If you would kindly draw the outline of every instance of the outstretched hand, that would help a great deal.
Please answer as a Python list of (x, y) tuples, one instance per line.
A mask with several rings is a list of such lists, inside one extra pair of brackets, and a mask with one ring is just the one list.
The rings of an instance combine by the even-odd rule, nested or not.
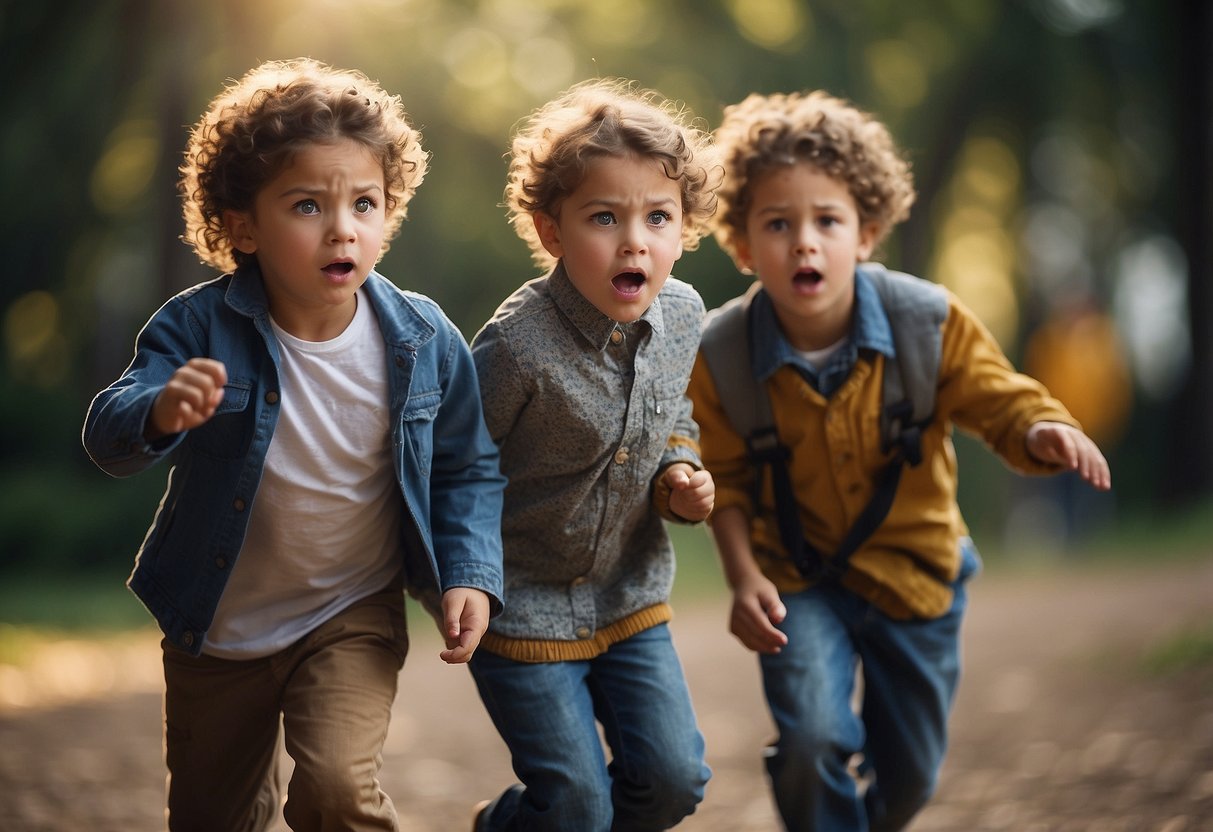
[(479, 644), (487, 628), (489, 619), (489, 598), (483, 591), (467, 587), (453, 587), (445, 592), (442, 597), (443, 623), (443, 635), (447, 650), (440, 651), (440, 658), (449, 664), (465, 663), (469, 661)]
[(1083, 479), (1098, 490), (1105, 491), (1111, 488), (1110, 470), (1106, 459), (1093, 440), (1080, 430), (1070, 425), (1058, 422), (1043, 421), (1035, 423), (1029, 428), (1026, 439), (1028, 452), (1039, 461), (1062, 466), (1065, 470), (1077, 471)]
[(707, 470), (696, 470), (687, 463), (674, 463), (667, 468), (663, 475), (663, 479), (670, 489), (669, 506), (671, 511), (686, 520), (693, 522), (703, 521), (710, 515), (714, 505), (715, 485), (711, 475)]
[(210, 419), (223, 398), (227, 376), (225, 367), (221, 362), (209, 358), (195, 357), (176, 370), (154, 401), (145, 431), (146, 438), (150, 440), (198, 427)]

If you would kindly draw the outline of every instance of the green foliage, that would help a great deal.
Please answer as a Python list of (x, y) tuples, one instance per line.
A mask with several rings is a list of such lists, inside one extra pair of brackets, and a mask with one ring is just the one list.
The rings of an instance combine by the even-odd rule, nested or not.
[(0, 630), (22, 630), (97, 635), (149, 626), (153, 619), (124, 584), (126, 573), (114, 570), (81, 575), (35, 572), (6, 572), (0, 582)]
[[(892, 266), (926, 274), (936, 247), (952, 232), (966, 142), (975, 135), (997, 139), (1020, 178), (968, 177), (977, 188), (1008, 188), (1007, 214), (991, 221), (1011, 243), (1033, 200), (1064, 204), (1077, 224), (1071, 277), (1086, 280), (1110, 307), (1116, 268), (1108, 253), (1146, 229), (1175, 237), (1185, 222), (1181, 197), (1200, 165), (1184, 159), (1172, 128), (1186, 108), (1176, 6), (1138, 2), (1093, 4), (948, 0), (931, 8), (874, 0), (744, 2), (740, 0), (624, 0), (606, 5), (563, 0), (415, 0), (406, 4), (352, 0), (334, 17), (331, 4), (305, 0), (223, 1), (191, 6), (145, 0), (92, 3), (67, 0), (59, 4), (8, 4), (0, 14), (0, 59), (13, 79), (0, 144), (4, 159), (5, 279), (0, 294), (0, 574), (15, 569), (125, 571), (152, 516), (165, 471), (116, 482), (94, 471), (80, 452), (79, 428), (88, 399), (122, 369), (139, 326), (167, 296), (209, 276), (176, 238), (182, 231), (174, 180), (187, 129), (221, 85), (263, 59), (305, 56), (362, 69), (401, 96), (433, 155), (433, 165), (381, 270), (399, 285), (433, 295), (469, 338), (506, 294), (535, 272), (500, 208), (510, 130), (517, 120), (571, 82), (596, 75), (626, 76), (684, 103), (711, 128), (724, 107), (749, 93), (821, 87), (853, 99), (886, 119), (912, 159), (920, 196), (910, 220), (887, 244)], [(1181, 482), (1168, 467), (1168, 401), (1140, 412), (1116, 462), (1122, 500), (1148, 521), (1157, 483)], [(983, 551), (998, 549), (1014, 487), (989, 452), (961, 447), (961, 501)], [(710, 238), (678, 263), (674, 274), (695, 284), (711, 307), (740, 292), (745, 282)], [(718, 586), (718, 568), (703, 530), (678, 530), (679, 587)], [(1015, 292), (1026, 308), (1067, 285), (1031, 273), (1031, 247), (1024, 244)], [(1067, 164), (1050, 166), (1043, 145), (1068, 149)], [(1194, 393), (1212, 377), (1194, 365)], [(1194, 413), (1194, 436), (1207, 429), (1207, 414)], [(42, 309), (37, 322), (12, 311)]]
[(0, 574), (13, 569), (34, 569), (49, 574), (69, 575), (73, 572), (129, 567), (150, 522), (164, 483), (154, 472), (128, 480), (112, 480), (103, 474), (78, 467), (28, 466), (0, 468), (0, 492), (6, 496), (0, 504)]
[(1142, 662), (1144, 670), (1153, 675), (1171, 675), (1194, 671), (1213, 669), (1213, 623), (1207, 623), (1174, 635), (1148, 652)]

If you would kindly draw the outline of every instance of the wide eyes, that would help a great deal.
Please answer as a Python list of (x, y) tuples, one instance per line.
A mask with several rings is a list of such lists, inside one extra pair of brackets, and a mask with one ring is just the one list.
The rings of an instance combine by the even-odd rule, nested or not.
[[(321, 210), (317, 200), (310, 198), (306, 198), (294, 204), (293, 209), (300, 214), (306, 216), (314, 216), (320, 214)], [(363, 196), (354, 201), (353, 208), (354, 214), (365, 215), (372, 213), (377, 207), (376, 201), (370, 197)]]
[[(664, 226), (672, 221), (672, 214), (664, 210), (654, 210), (646, 215), (646, 223), (653, 226), (660, 227)], [(591, 222), (596, 225), (605, 227), (617, 224), (618, 220), (612, 211), (601, 211), (591, 215)]]
[[(791, 224), (787, 219), (780, 217), (776, 217), (766, 221), (763, 227), (766, 230), (775, 233), (779, 233), (787, 231), (791, 229)], [(813, 221), (816, 226), (824, 230), (828, 230), (844, 222), (842, 219), (836, 216), (828, 214), (816, 216)]]

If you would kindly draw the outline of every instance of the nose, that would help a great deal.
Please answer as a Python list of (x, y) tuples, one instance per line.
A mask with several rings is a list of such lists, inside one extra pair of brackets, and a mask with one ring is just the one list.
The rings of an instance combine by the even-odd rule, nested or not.
[(795, 241), (795, 250), (797, 254), (815, 253), (819, 248), (820, 241), (815, 229), (811, 224), (805, 223), (799, 229)]
[(632, 222), (627, 224), (625, 233), (621, 245), (621, 252), (625, 255), (643, 255), (647, 253), (647, 242), (646, 231), (644, 222)]
[(332, 221), (330, 232), (331, 243), (354, 242), (356, 238), (356, 225), (351, 215), (344, 211), (331, 212)]

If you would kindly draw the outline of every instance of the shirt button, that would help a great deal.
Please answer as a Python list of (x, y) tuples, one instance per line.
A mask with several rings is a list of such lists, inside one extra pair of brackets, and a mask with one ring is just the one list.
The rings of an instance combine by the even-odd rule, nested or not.
[(614, 455), (614, 460), (616, 464), (623, 465), (629, 460), (629, 451), (627, 447), (619, 448)]
[(225, 569), (227, 565), (226, 559), (222, 557), (217, 557), (215, 560), (215, 564), (218, 569)]
[(240, 498), (236, 498), (233, 503), (233, 508), (238, 512), (242, 512), (246, 509), (246, 504), (244, 500)]
[(617, 329), (612, 331), (610, 336), (610, 340), (612, 344), (619, 344), (623, 340), (623, 336), (622, 332)]
[(588, 580), (586, 576), (576, 576), (570, 584), (575, 587), (585, 584)]
[(576, 636), (581, 639), (587, 639), (590, 637), (591, 633), (590, 629), (587, 627), (579, 627), (575, 632)]
[(270, 391), (266, 393), (264, 398), (265, 402), (272, 405), (277, 403), (279, 399), (279, 394), (275, 391)]

